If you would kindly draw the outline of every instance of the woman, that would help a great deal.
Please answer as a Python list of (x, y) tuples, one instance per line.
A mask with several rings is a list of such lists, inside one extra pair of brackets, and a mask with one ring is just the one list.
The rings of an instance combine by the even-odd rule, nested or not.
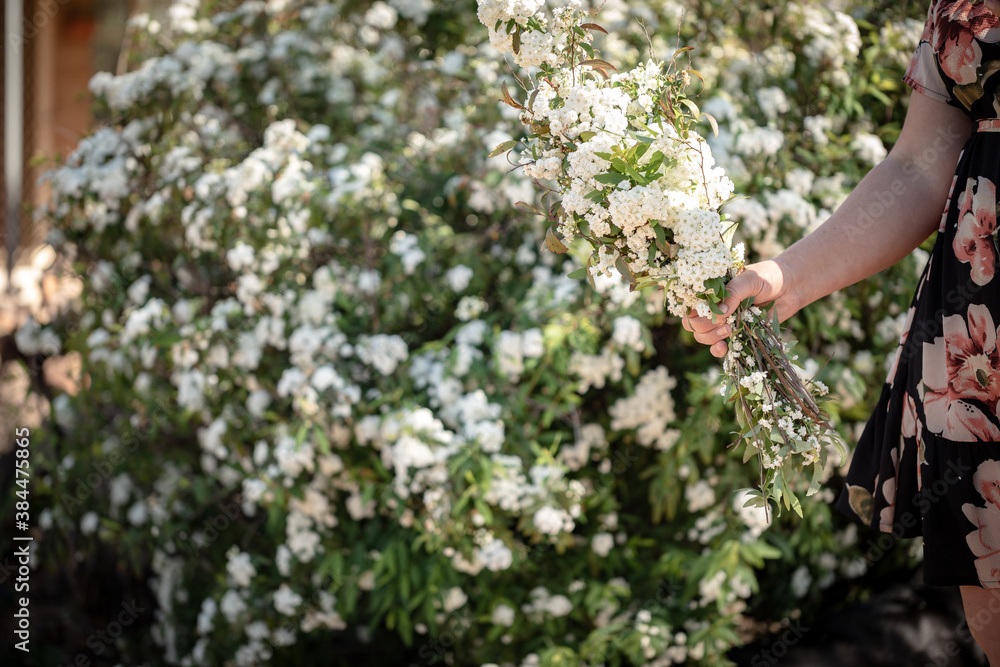
[[(837, 508), (851, 517), (900, 537), (924, 536), (924, 581), (931, 585), (959, 585), (970, 630), (994, 667), (1000, 667), (1000, 320), (1000, 277), (996, 187), (1000, 176), (1000, 1), (932, 0), (921, 41), (903, 79), (914, 89), (900, 137), (887, 158), (868, 173), (847, 199), (823, 225), (774, 259), (753, 264), (731, 282), (726, 313), (750, 296), (759, 304), (773, 303), (782, 321), (817, 299), (891, 266), (938, 230), (937, 241), (918, 284), (894, 361), (877, 405), (856, 448)], [(725, 356), (731, 326), (692, 314), (683, 323), (716, 356)]]

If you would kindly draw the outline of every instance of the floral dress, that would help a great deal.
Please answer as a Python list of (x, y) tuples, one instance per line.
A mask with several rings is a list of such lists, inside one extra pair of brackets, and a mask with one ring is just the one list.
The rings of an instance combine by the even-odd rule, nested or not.
[(1000, 277), (998, 253), (996, 186), (1000, 173), (1000, 19), (981, 4), (966, 0), (932, 0), (924, 32), (903, 80), (918, 92), (966, 111), (978, 124), (962, 150), (931, 255), (917, 286), (892, 367), (881, 392), (880, 399), (859, 440), (837, 507), (843, 513), (897, 537), (924, 536), (924, 581), (931, 585), (972, 585), (1000, 589)]

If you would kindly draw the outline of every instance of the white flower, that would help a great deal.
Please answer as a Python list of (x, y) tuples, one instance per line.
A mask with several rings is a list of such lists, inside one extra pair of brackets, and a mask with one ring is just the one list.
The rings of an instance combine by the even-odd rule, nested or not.
[(97, 513), (91, 511), (84, 514), (80, 521), (80, 530), (82, 534), (87, 535), (94, 533), (99, 525), (99, 517)]
[(26, 356), (39, 355), (54, 356), (60, 352), (62, 345), (58, 335), (48, 327), (39, 327), (37, 322), (30, 315), (24, 323), (14, 332), (14, 339), (18, 349)]
[(622, 372), (625, 366), (625, 359), (609, 346), (604, 348), (600, 355), (590, 355), (574, 350), (571, 354), (569, 365), (569, 372), (579, 377), (580, 381), (577, 392), (583, 394), (592, 387), (603, 388), (608, 380), (615, 382), (622, 380)]
[(253, 247), (242, 241), (237, 241), (236, 245), (226, 253), (226, 258), (229, 265), (234, 271), (240, 271), (253, 265), (255, 257), (255, 252)]
[(477, 550), (477, 556), (479, 560), (488, 569), (495, 572), (509, 569), (513, 562), (513, 555), (511, 550), (501, 539), (494, 537), (491, 541)]
[(365, 23), (379, 30), (386, 31), (391, 30), (396, 24), (398, 18), (396, 9), (379, 0), (373, 4), (364, 15)]
[(629, 347), (640, 352), (645, 349), (645, 344), (642, 340), (641, 336), (642, 332), (641, 324), (639, 320), (629, 315), (620, 316), (615, 319), (612, 340), (621, 347)]
[(573, 608), (572, 602), (566, 596), (561, 594), (557, 594), (548, 598), (546, 602), (545, 608), (552, 616), (559, 617), (565, 616), (571, 612)]
[(263, 416), (266, 409), (271, 404), (271, 397), (268, 391), (262, 389), (258, 389), (251, 392), (247, 398), (246, 405), (248, 412), (254, 417), (259, 418)]
[(214, 628), (213, 620), (218, 610), (218, 606), (216, 602), (213, 598), (209, 597), (202, 601), (201, 609), (196, 622), (196, 632), (200, 635), (209, 634)]
[(241, 596), (234, 589), (229, 589), (223, 596), (219, 604), (219, 608), (230, 624), (235, 624), (238, 619), (247, 609), (247, 605)]
[(714, 488), (708, 481), (703, 479), (685, 488), (685, 497), (688, 503), (688, 511), (694, 513), (713, 506), (716, 500)]
[(462, 321), (466, 321), (473, 320), (488, 309), (488, 304), (481, 298), (477, 296), (463, 296), (458, 302), (455, 313), (457, 318)]
[(415, 235), (399, 230), (394, 234), (390, 243), (390, 251), (399, 257), (404, 267), (404, 271), (407, 275), (411, 275), (419, 264), (425, 259), (425, 255), (418, 245), (418, 239)]
[(782, 89), (777, 87), (760, 88), (756, 93), (757, 102), (765, 116), (770, 120), (775, 120), (790, 109), (790, 104), (787, 97)]
[(348, 497), (345, 504), (351, 517), (356, 521), (360, 521), (364, 519), (375, 517), (376, 502), (374, 498), (364, 501), (361, 493), (355, 492)]
[[(477, 15), (480, 22), (488, 28), (490, 41), (494, 48), (503, 53), (513, 53), (512, 36), (507, 33), (505, 24), (512, 20), (522, 26), (526, 24), (528, 18), (532, 17), (544, 4), (544, 0), (478, 0), (478, 10)], [(501, 24), (499, 30), (495, 29), (498, 20)]]
[(594, 535), (591, 541), (591, 548), (598, 556), (605, 557), (607, 556), (614, 545), (614, 536), (610, 533), (606, 532), (602, 532)]
[(494, 361), (498, 373), (511, 379), (516, 380), (520, 373), (524, 370), (522, 346), (522, 337), (518, 332), (502, 331), (497, 339)]
[(273, 595), (273, 601), (275, 609), (280, 613), (290, 616), (294, 615), (301, 604), (303, 600), (302, 596), (294, 592), (288, 585), (283, 583)]
[(813, 116), (806, 116), (803, 120), (803, 125), (805, 129), (811, 136), (814, 142), (820, 146), (828, 144), (829, 140), (826, 133), (832, 130), (833, 126), (832, 121), (826, 116), (815, 115)]
[(250, 560), (250, 554), (246, 552), (242, 552), (234, 547), (228, 552), (227, 572), (232, 576), (237, 586), (244, 587), (248, 587), (252, 578), (256, 573), (256, 570)]
[(443, 608), (446, 613), (449, 613), (463, 606), (467, 602), (468, 597), (460, 587), (455, 586), (448, 589), (445, 593), (443, 603)]
[(538, 509), (533, 516), (533, 523), (536, 529), (540, 532), (549, 535), (556, 535), (563, 531), (567, 532), (571, 532), (575, 525), (569, 514), (563, 509), (547, 505)]
[(398, 335), (377, 334), (372, 336), (360, 336), (354, 348), (356, 356), (363, 362), (369, 364), (385, 376), (391, 375), (396, 369), (399, 364), (408, 358), (409, 352), (405, 341)]
[(882, 161), (886, 157), (887, 152), (881, 140), (875, 135), (865, 132), (857, 132), (852, 139), (851, 143), (851, 147), (857, 154), (859, 159), (873, 166)]
[(699, 591), (702, 606), (709, 604), (718, 599), (722, 591), (722, 587), (726, 580), (726, 574), (724, 570), (720, 570), (711, 577), (706, 579), (699, 580)]
[(275, 557), (275, 563), (280, 575), (287, 577), (290, 573), (292, 552), (287, 545), (282, 544), (278, 546)]
[(368, 569), (361, 573), (361, 574), (358, 578), (358, 589), (369, 591), (374, 590), (375, 586), (375, 574), (373, 569)]
[(662, 450), (671, 449), (679, 436), (678, 430), (667, 427), (676, 419), (673, 399), (670, 392), (676, 385), (676, 380), (670, 376), (666, 367), (662, 366), (644, 373), (631, 396), (620, 398), (610, 407), (609, 412), (612, 418), (611, 429), (616, 430), (637, 429), (637, 439), (640, 444)]
[(808, 568), (804, 565), (800, 565), (794, 572), (791, 579), (791, 587), (793, 594), (796, 598), (802, 598), (809, 592), (812, 581), (812, 577)]
[(515, 610), (511, 607), (503, 603), (499, 603), (493, 610), (491, 616), (491, 622), (495, 625), (500, 625), (509, 627), (513, 625), (515, 618)]
[(127, 518), (130, 523), (135, 526), (139, 526), (145, 523), (149, 516), (146, 504), (144, 501), (140, 500), (134, 503), (127, 512)]
[(448, 270), (445, 277), (451, 289), (457, 293), (465, 290), (468, 286), (474, 274), (472, 269), (463, 265), (458, 265)]

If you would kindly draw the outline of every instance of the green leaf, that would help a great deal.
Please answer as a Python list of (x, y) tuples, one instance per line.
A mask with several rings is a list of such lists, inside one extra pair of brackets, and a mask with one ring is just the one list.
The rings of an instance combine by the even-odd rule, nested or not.
[(522, 201), (519, 201), (514, 204), (514, 208), (519, 211), (526, 213), (543, 217), (547, 217), (546, 213), (534, 207), (527, 203)]
[(614, 168), (630, 177), (640, 186), (645, 186), (648, 182), (646, 178), (637, 171), (630, 165), (620, 158), (614, 158), (611, 161)]
[(636, 281), (634, 275), (625, 260), (619, 256), (615, 262), (615, 266), (625, 279), (634, 287)]
[(719, 133), (719, 129), (718, 124), (715, 118), (711, 115), (703, 112), (702, 114), (708, 121), (713, 131), (715, 137), (718, 137)]
[(651, 225), (656, 239), (656, 244), (660, 251), (665, 254), (669, 253), (669, 246), (666, 241), (665, 232), (662, 225), (655, 223)]
[(628, 177), (626, 174), (622, 173), (613, 172), (611, 173), (599, 174), (594, 177), (595, 180), (600, 183), (612, 185), (616, 185)]
[(822, 485), (822, 475), (825, 465), (824, 465), (826, 457), (825, 455), (821, 457), (819, 462), (813, 464), (813, 471), (809, 488), (808, 489), (806, 495), (808, 497), (813, 495), (819, 491)]
[(491, 158), (495, 157), (507, 151), (519, 143), (517, 140), (509, 140), (502, 143), (498, 145), (489, 153), (488, 157)]
[(323, 454), (328, 455), (330, 454), (330, 444), (328, 436), (322, 428), (317, 426), (312, 430), (316, 438), (319, 449)]
[(698, 106), (692, 99), (684, 98), (679, 101), (690, 110), (694, 118), (699, 118), (701, 114), (700, 108)]
[(552, 252), (559, 254), (563, 254), (568, 252), (568, 248), (563, 241), (556, 233), (554, 227), (549, 227), (546, 232), (545, 241), (545, 246)]
[(567, 277), (574, 279), (580, 279), (586, 277), (587, 273), (587, 267), (582, 267), (569, 273)]
[(664, 154), (657, 149), (650, 158), (646, 168), (646, 172), (648, 176), (652, 177), (652, 175), (656, 173), (662, 164), (664, 159)]
[(617, 68), (607, 61), (600, 59), (588, 59), (581, 62), (578, 64), (592, 67), (597, 70), (602, 70), (609, 69), (617, 72)]

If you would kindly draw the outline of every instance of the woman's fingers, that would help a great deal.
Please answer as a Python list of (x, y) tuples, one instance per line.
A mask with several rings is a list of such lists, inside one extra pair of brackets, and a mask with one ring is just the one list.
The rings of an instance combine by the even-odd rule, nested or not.
[(703, 331), (695, 332), (694, 339), (702, 344), (711, 345), (727, 337), (732, 333), (732, 329), (730, 325), (716, 323), (710, 331)]
[(700, 317), (692, 311), (689, 315), (682, 320), (682, 326), (687, 330), (695, 334), (702, 333), (707, 333), (715, 330), (722, 326), (725, 326), (725, 319), (721, 316), (716, 316), (714, 321), (710, 318)]
[[(783, 297), (783, 273), (777, 263), (772, 260), (751, 265), (727, 284), (728, 297), (719, 307), (726, 313), (733, 313), (743, 301), (749, 299), (768, 312), (768, 317), (772, 316), (771, 311), (776, 305), (776, 300)], [(732, 334), (732, 325), (726, 322), (726, 316), (701, 317), (693, 309), (682, 320), (682, 326), (688, 331), (692, 332), (696, 341), (709, 346), (711, 353), (717, 357), (724, 357), (728, 351), (728, 345), (724, 340)], [(794, 313), (795, 307), (784, 306)], [(788, 312), (781, 317), (788, 317)]]

